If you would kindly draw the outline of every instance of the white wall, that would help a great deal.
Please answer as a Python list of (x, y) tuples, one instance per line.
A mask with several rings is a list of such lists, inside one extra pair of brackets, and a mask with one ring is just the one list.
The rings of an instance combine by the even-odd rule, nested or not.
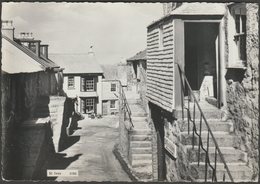
[(96, 92), (84, 92), (80, 91), (80, 83), (81, 79), (80, 76), (74, 76), (74, 89), (68, 89), (68, 75), (64, 76), (64, 80), (63, 87), (64, 91), (67, 95), (68, 97), (73, 98), (78, 97), (78, 110), (80, 110), (80, 97), (98, 97), (97, 108), (97, 114), (101, 114), (102, 112), (102, 76), (98, 76), (97, 88)]

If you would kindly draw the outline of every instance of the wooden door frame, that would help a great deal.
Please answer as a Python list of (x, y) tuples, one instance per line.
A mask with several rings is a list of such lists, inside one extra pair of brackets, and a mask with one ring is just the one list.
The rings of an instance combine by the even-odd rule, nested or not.
[[(225, 75), (224, 75), (226, 71), (225, 70), (225, 35), (224, 22), (224, 18), (217, 20), (182, 20), (183, 22), (184, 32), (185, 30), (185, 29), (184, 23), (218, 23), (219, 30), (218, 31), (218, 60), (216, 64), (216, 68), (220, 71), (217, 72), (217, 82), (218, 100), (217, 98), (218, 104), (218, 108), (222, 107), (221, 106), (221, 105), (226, 106), (226, 96), (225, 92), (226, 86), (225, 79)], [(185, 67), (185, 50), (183, 53), (183, 71)], [(185, 49), (185, 35), (183, 33), (184, 38), (183, 41), (184, 47), (184, 51)]]

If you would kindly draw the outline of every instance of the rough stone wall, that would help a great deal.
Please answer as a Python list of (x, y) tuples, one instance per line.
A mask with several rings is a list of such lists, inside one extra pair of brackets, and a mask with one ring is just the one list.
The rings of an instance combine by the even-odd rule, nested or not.
[(147, 78), (146, 71), (142, 68), (140, 68), (140, 73), (142, 73), (140, 78), (139, 87), (140, 98), (142, 103), (142, 106), (144, 109), (146, 113), (147, 111), (148, 102), (146, 96), (147, 85), (146, 87)]
[(259, 108), (258, 104), (259, 100), (259, 87), (258, 83), (259, 77), (259, 37), (258, 32), (259, 12), (259, 8), (257, 4), (248, 3), (246, 6), (247, 12), (247, 22), (246, 26), (247, 32), (246, 43), (247, 65), (245, 72), (237, 70), (231, 78), (234, 79), (239, 79), (237, 80), (229, 80), (227, 87), (227, 104), (230, 115), (234, 122), (235, 131), (239, 138), (241, 144), (239, 146), (240, 148), (248, 153), (248, 164), (252, 167), (254, 172), (252, 178), (257, 178), (259, 169), (258, 164), (259, 155), (258, 150), (259, 127), (258, 126)]
[(131, 159), (130, 161), (129, 156), (130, 143), (129, 136), (130, 122), (124, 120), (124, 110), (123, 105), (121, 91), (123, 89), (119, 89), (119, 124), (119, 143), (118, 148), (121, 155), (124, 159), (127, 162), (131, 163)]

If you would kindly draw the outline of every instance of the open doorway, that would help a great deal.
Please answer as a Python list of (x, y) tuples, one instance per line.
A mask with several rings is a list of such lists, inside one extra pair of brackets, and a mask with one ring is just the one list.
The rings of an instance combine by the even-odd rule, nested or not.
[[(217, 107), (220, 107), (221, 100), (220, 102), (219, 67), (219, 45), (218, 41), (219, 29), (219, 23), (199, 22), (187, 22), (184, 24), (185, 36), (185, 74), (190, 84), (191, 88), (195, 91), (199, 91), (202, 100), (209, 98), (215, 99)], [(207, 79), (208, 90), (203, 90), (202, 84), (203, 86)], [(185, 93), (187, 94), (187, 90)]]

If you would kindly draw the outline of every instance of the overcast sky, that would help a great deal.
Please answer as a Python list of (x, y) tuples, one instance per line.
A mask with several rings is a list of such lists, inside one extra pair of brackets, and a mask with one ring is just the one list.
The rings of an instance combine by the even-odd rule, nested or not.
[(87, 53), (90, 46), (93, 45), (97, 58), (101, 64), (117, 63), (132, 56), (136, 53), (146, 48), (146, 27), (153, 21), (162, 17), (163, 11), (162, 3), (3, 3), (2, 10), (2, 20), (14, 20), (15, 34), (18, 37), (20, 32), (33, 32), (35, 39), (40, 39), (44, 43), (49, 44), (49, 53)]

